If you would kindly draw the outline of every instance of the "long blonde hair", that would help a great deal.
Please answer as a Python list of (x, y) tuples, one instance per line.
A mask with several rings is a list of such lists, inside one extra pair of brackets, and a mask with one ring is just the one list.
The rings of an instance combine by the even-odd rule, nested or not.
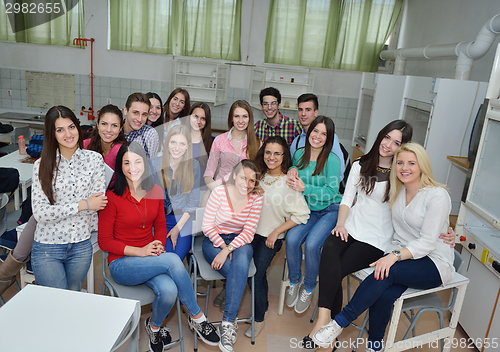
[(446, 187), (436, 181), (433, 175), (431, 163), (428, 154), (422, 146), (416, 143), (405, 143), (396, 152), (393, 158), (393, 160), (390, 177), (390, 207), (392, 207), (398, 196), (403, 184), (397, 176), (396, 169), (398, 155), (403, 152), (411, 152), (416, 156), (417, 162), (420, 168), (421, 174), (420, 178), (419, 189), (427, 187), (442, 187), (446, 189)]
[(170, 155), (168, 147), (170, 140), (173, 136), (181, 134), (185, 137), (188, 143), (188, 147), (174, 173), (173, 177), (181, 187), (182, 193), (187, 193), (191, 191), (194, 185), (193, 162), (192, 152), (191, 133), (187, 126), (181, 125), (177, 125), (172, 128), (167, 135), (161, 162), (161, 178), (165, 189), (169, 188), (172, 180), (168, 170), (170, 166)]

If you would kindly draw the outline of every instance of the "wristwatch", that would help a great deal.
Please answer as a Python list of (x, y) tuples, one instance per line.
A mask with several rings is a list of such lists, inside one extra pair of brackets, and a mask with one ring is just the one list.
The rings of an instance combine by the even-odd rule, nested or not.
[(398, 263), (400, 260), (401, 262), (401, 254), (400, 250), (393, 250), (391, 253), (395, 255), (396, 255)]
[(227, 247), (229, 252), (230, 253), (235, 250), (235, 247), (231, 244), (230, 243)]

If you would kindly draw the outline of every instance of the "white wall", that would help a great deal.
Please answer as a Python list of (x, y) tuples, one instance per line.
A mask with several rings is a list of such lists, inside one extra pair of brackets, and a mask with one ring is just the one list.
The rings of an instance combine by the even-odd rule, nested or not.
[[(444, 44), (473, 41), (484, 24), (496, 14), (500, 14), (500, 1), (494, 0), (407, 0), (405, 6), (405, 16), (402, 23), (401, 36), (397, 47), (401, 48), (422, 47), (428, 45)], [(422, 76), (450, 78), (454, 77), (456, 58), (449, 58), (438, 60), (408, 60), (404, 74)], [(492, 47), (485, 55), (474, 62), (471, 73), (470, 80), (489, 82), (490, 74), (496, 48), (500, 41), (500, 35), (498, 35)]]

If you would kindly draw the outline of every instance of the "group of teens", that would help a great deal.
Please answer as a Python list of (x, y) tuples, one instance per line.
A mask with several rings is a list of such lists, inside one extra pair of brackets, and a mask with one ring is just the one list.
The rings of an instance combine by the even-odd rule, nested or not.
[[(83, 140), (79, 122), (72, 111), (62, 106), (50, 108), (45, 119), (44, 143), (41, 159), (35, 163), (33, 175), (33, 213), (15, 249), (0, 267), (0, 295), (12, 284), (19, 269), (31, 257), (37, 284), (80, 291), (92, 257), (90, 232), (98, 229), (99, 248), (109, 253), (108, 263), (111, 275), (121, 285), (147, 284), (155, 293), (151, 317), (146, 320), (150, 350), (160, 351), (171, 342), (170, 331), (161, 327), (178, 296), (189, 313), (189, 324), (207, 344), (216, 345), (224, 352), (233, 352), (237, 328), (236, 319), (247, 280), (249, 265), (253, 257), (257, 270), (255, 277), (255, 334), (262, 332), (269, 304), (266, 271), (285, 241), (290, 283), (285, 302), (299, 314), (308, 310), (319, 273), (319, 312), (316, 326), (303, 340), (305, 348), (331, 347), (342, 329), (366, 309), (370, 309), (369, 350), (379, 351), (393, 303), (407, 287), (430, 288), (449, 281), (453, 273), (453, 233), (447, 235), (450, 200), (444, 188), (434, 180), (428, 156), (421, 146), (411, 143), (412, 127), (402, 120), (393, 121), (382, 129), (369, 152), (353, 163), (342, 197), (339, 190), (346, 166), (332, 119), (318, 114), (318, 100), (314, 94), (304, 94), (298, 98), (299, 120), (290, 119), (279, 112), (281, 97), (275, 88), (266, 88), (260, 93), (261, 105), (266, 118), (254, 124), (252, 108), (245, 100), (234, 101), (228, 113), (228, 131), (212, 139), (210, 108), (206, 103), (190, 104), (189, 92), (177, 87), (164, 103), (156, 93), (133, 93), (128, 99), (122, 113), (116, 106), (108, 105), (99, 110), (96, 128), (89, 140)], [(208, 262), (226, 278), (222, 321), (218, 329), (208, 322), (197, 304), (189, 276), (182, 262), (190, 249), (193, 215), (200, 204), (205, 207), (203, 253)], [(364, 281), (348, 305), (342, 310), (342, 278), (367, 266), (375, 266), (374, 274)], [(104, 163), (116, 172), (106, 187)], [(302, 246), (304, 250), (305, 269), (302, 275)], [(244, 335), (251, 336), (250, 328)]]

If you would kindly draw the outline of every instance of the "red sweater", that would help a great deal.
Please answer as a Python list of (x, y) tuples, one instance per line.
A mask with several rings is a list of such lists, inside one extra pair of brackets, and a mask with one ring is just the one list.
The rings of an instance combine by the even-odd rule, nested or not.
[[(165, 245), (167, 233), (163, 200), (163, 191), (158, 185), (154, 185), (153, 189), (147, 192), (146, 196), (139, 203), (132, 197), (128, 188), (125, 189), (123, 196), (118, 196), (112, 191), (107, 191), (108, 203), (104, 210), (99, 211), (98, 241), (100, 248), (105, 251), (109, 252), (108, 264), (114, 260), (124, 256), (124, 250), (126, 246), (143, 247), (154, 240), (159, 240)], [(146, 203), (147, 205), (147, 216), (144, 229), (142, 228), (146, 212)], [(154, 226), (154, 237), (152, 230)]]

